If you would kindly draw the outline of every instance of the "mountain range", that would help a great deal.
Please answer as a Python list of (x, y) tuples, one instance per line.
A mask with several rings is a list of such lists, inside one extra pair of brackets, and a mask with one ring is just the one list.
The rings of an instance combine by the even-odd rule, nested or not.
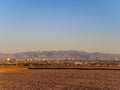
[(66, 59), (64, 58), (69, 59), (84, 60), (119, 60), (120, 62), (120, 54), (112, 54), (98, 53), (91, 53), (83, 51), (73, 50), (70, 50), (66, 51), (39, 51), (33, 52), (35, 51), (27, 52), (21, 52), (13, 54), (8, 54), (0, 53), (0, 60), (2, 60), (8, 58), (20, 59), (35, 58), (41, 58), (54, 59), (58, 60), (59, 59)]

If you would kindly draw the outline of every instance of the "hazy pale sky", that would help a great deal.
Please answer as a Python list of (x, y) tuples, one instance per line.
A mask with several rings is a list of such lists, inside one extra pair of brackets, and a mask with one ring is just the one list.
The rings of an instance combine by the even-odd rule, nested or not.
[(119, 53), (120, 54), (120, 20), (120, 0), (0, 0), (0, 52), (7, 53), (12, 53), (24, 51), (48, 50), (79, 50), (93, 52), (117, 53)]

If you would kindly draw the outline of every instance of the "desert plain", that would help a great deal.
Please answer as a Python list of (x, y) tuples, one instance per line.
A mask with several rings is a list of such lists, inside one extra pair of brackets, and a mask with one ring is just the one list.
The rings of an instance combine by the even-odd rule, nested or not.
[(120, 90), (120, 71), (118, 70), (82, 70), (64, 69), (44, 69), (32, 69), (20, 68), (16, 68), (14, 67), (10, 68), (6, 67), (8, 68), (0, 68), (1, 72), (0, 73), (0, 90)]

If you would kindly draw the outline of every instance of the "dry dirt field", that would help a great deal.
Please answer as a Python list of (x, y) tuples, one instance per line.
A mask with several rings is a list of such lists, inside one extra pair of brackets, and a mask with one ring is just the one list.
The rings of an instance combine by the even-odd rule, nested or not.
[(0, 73), (0, 90), (120, 90), (120, 71), (108, 70), (49, 70), (41, 70), (37, 69), (39, 70), (27, 70), (23, 71), (11, 72)]

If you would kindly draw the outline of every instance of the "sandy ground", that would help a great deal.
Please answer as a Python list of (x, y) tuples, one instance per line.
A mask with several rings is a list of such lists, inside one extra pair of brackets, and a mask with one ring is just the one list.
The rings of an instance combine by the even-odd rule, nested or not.
[(120, 90), (120, 71), (105, 70), (28, 70), (24, 71), (10, 72), (4, 73), (0, 73), (0, 90)]

